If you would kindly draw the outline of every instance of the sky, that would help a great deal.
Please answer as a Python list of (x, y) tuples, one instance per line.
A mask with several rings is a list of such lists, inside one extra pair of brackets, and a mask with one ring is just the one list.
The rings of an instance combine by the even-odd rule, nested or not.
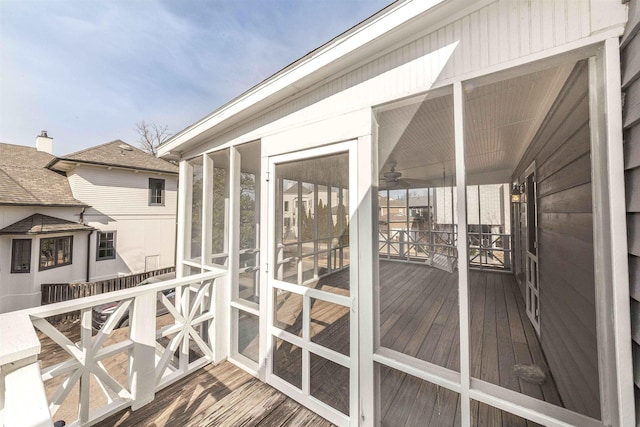
[(299, 58), (393, 2), (389, 0), (202, 0), (178, 1), (141, 0), (0, 0), (0, 142), (35, 147), (35, 137), (44, 129), (53, 140), (54, 154), (60, 156), (117, 139), (137, 145), (136, 123), (143, 121), (167, 127), (171, 133), (177, 133)]

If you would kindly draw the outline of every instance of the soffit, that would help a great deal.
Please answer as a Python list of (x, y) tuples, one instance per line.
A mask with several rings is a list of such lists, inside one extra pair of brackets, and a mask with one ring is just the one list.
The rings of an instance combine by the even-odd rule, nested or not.
[[(560, 66), (481, 86), (466, 85), (464, 90), (465, 106), (465, 163), (467, 170), (467, 180), (469, 184), (480, 183), (488, 173), (493, 174), (493, 183), (508, 182), (512, 171), (546, 115), (553, 99), (549, 99), (550, 88), (558, 86), (566, 74), (567, 66)], [(381, 174), (390, 170), (391, 164), (396, 163), (396, 171), (403, 173), (401, 178), (421, 180), (442, 186), (443, 172), (448, 186), (455, 168), (453, 105), (453, 95), (445, 95), (437, 98), (427, 98), (415, 103), (380, 112), (377, 117), (379, 128), (379, 165)]]

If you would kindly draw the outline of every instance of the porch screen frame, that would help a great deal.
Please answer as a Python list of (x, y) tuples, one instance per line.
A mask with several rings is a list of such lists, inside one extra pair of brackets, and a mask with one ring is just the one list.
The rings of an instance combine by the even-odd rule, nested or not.
[[(359, 198), (358, 184), (359, 180), (358, 139), (355, 139), (314, 148), (306, 149), (286, 154), (275, 155), (268, 158), (268, 205), (267, 238), (265, 242), (268, 246), (266, 259), (267, 287), (265, 304), (267, 308), (266, 317), (266, 333), (262, 340), (265, 344), (265, 354), (264, 358), (266, 382), (335, 424), (341, 426), (358, 426), (360, 417), (360, 395), (359, 382), (360, 376), (358, 303), (359, 299), (358, 267), (359, 261), (358, 238), (359, 234), (358, 207)], [(272, 282), (275, 278), (276, 266), (274, 262), (276, 255), (274, 246), (276, 229), (275, 214), (277, 206), (276, 193), (276, 165), (296, 161), (328, 156), (347, 152), (349, 159), (349, 224), (350, 258), (349, 262), (350, 292), (348, 297), (338, 295), (328, 294), (328, 298), (337, 301), (349, 298), (350, 302), (350, 324), (349, 328), (350, 344), (349, 356), (340, 355), (340, 359), (347, 359), (349, 366), (349, 416), (342, 413), (309, 394), (305, 396), (305, 369), (309, 369), (308, 362), (302, 362), (302, 391), (275, 375), (273, 371), (273, 339), (280, 336), (274, 324), (273, 301), (273, 287)], [(282, 288), (293, 292), (295, 285), (281, 283)]]
[[(619, 42), (617, 38), (610, 38), (581, 49), (548, 58), (523, 59), (517, 64), (509, 64), (489, 75), (464, 76), (468, 79), (448, 81), (430, 92), (452, 86), (454, 95), (454, 124), (458, 204), (456, 212), (459, 224), (459, 297), (460, 333), (460, 373), (454, 372), (380, 346), (379, 337), (379, 313), (374, 300), (373, 362), (403, 372), (460, 394), (462, 426), (470, 426), (470, 404), (473, 400), (544, 425), (579, 425), (583, 426), (634, 425), (635, 421), (631, 343), (627, 254), (622, 142)], [(589, 59), (589, 86), (592, 157), (594, 216), (594, 244), (598, 346), (598, 365), (601, 388), (600, 394), (601, 420), (597, 420), (482, 380), (471, 377), (470, 366), (469, 308), (467, 253), (465, 244), (467, 240), (466, 215), (466, 166), (464, 160), (464, 88), (533, 72), (538, 69), (582, 59)], [(376, 396), (366, 396), (379, 404), (380, 384), (374, 373)], [(378, 216), (377, 202), (373, 202), (372, 217)], [(377, 175), (373, 173), (372, 188), (377, 191)], [(377, 154), (377, 137), (373, 145), (373, 152)], [(372, 290), (378, 289), (376, 277)], [(376, 422), (380, 422), (379, 414), (375, 414)], [(371, 113), (375, 122), (375, 107)]]

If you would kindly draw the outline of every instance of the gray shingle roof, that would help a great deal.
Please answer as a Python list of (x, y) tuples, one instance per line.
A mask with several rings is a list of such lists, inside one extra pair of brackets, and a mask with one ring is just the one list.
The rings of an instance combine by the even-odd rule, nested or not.
[(83, 224), (41, 214), (34, 214), (0, 230), (0, 234), (41, 234), (78, 231), (87, 231), (95, 229)]
[(177, 174), (179, 170), (177, 166), (134, 147), (120, 140), (117, 140), (76, 152), (56, 159), (50, 163), (49, 167), (55, 168), (56, 163), (62, 161), (72, 161), (86, 163), (130, 168), (134, 169), (173, 173)]
[(34, 148), (16, 145), (0, 143), (0, 205), (29, 205), (52, 206), (87, 206), (74, 198), (66, 177), (44, 167), (56, 157), (47, 153), (38, 151)]

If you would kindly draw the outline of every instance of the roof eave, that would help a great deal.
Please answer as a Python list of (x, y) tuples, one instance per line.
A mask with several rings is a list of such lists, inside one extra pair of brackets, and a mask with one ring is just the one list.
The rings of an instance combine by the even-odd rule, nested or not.
[[(288, 66), (192, 125), (179, 132), (158, 148), (158, 155), (162, 157), (184, 151), (185, 144), (207, 131), (224, 123), (243, 119), (241, 113), (268, 99), (280, 95), (282, 99), (303, 88), (296, 88), (296, 84), (361, 48), (403, 24), (442, 3), (449, 3), (447, 7), (451, 7), (453, 13), (459, 5), (454, 2), (443, 0), (416, 1), (406, 0), (391, 5)], [(309, 86), (307, 81), (304, 86)]]
[(73, 168), (56, 168), (57, 163), (70, 164), (68, 163), (78, 164), (86, 164), (96, 166), (106, 167), (130, 170), (157, 173), (162, 173), (174, 175), (178, 175), (180, 173), (177, 171), (171, 171), (159, 169), (152, 168), (136, 167), (118, 164), (107, 163), (65, 158), (56, 158), (46, 166), (49, 169), (56, 171), (60, 171), (67, 172)]
[(51, 230), (35, 232), (31, 231), (26, 232), (22, 232), (16, 231), (17, 232), (5, 231), (0, 231), (0, 235), (41, 235), (63, 233), (84, 232), (95, 231), (97, 228), (87, 226), (83, 228), (64, 229), (56, 230)]
[(35, 203), (31, 203), (9, 202), (0, 202), (0, 206), (21, 206), (44, 207), (60, 207), (79, 208), (83, 208), (89, 207), (91, 206), (80, 202), (76, 204), (55, 204)]

